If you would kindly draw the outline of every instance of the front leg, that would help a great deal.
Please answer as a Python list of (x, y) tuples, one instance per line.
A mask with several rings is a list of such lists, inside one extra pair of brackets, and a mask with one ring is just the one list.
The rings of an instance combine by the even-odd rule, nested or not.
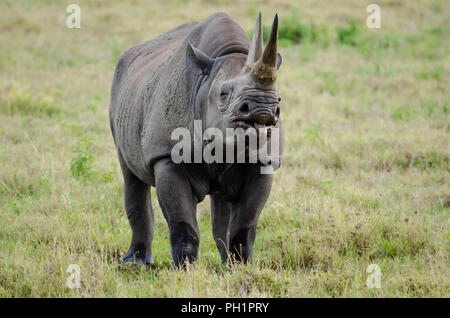
[(230, 256), (235, 260), (239, 262), (246, 263), (251, 260), (256, 232), (257, 222), (260, 214), (269, 196), (273, 179), (273, 175), (269, 174), (260, 174), (260, 167), (255, 167), (249, 172), (247, 181), (241, 191), (237, 200), (231, 204), (231, 210), (229, 228), (229, 248)]
[(211, 206), (212, 228), (213, 236), (215, 241), (221, 257), (222, 263), (226, 263), (228, 257), (229, 247), (229, 234), (228, 230), (230, 218), (231, 208), (231, 202), (227, 201), (221, 194), (212, 194), (210, 198), (211, 198)]
[(196, 206), (198, 202), (193, 192), (189, 178), (184, 166), (175, 164), (169, 159), (162, 159), (154, 165), (156, 188), (159, 203), (169, 227), (170, 234), (171, 252), (174, 266), (177, 268), (185, 265), (185, 262), (193, 262), (197, 259), (200, 235), (196, 218)]

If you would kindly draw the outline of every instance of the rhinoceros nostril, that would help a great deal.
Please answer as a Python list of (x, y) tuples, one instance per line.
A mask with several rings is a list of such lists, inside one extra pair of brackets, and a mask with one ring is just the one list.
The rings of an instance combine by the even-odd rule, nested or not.
[(242, 104), (239, 108), (239, 112), (244, 113), (245, 113), (245, 114), (249, 112), (249, 107), (247, 103)]

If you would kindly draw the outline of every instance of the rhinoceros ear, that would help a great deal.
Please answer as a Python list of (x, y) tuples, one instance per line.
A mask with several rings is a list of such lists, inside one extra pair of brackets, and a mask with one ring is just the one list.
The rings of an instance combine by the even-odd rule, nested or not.
[(278, 70), (282, 63), (282, 58), (281, 54), (277, 53), (276, 67), (277, 69)]
[(209, 74), (215, 59), (210, 58), (204, 53), (200, 50), (194, 47), (188, 41), (186, 56), (186, 62), (188, 66), (191, 71), (198, 75), (203, 74)]

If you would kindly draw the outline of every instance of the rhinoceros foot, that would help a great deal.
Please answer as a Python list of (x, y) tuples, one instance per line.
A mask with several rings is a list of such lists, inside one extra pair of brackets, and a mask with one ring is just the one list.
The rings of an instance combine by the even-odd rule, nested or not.
[(145, 266), (146, 265), (153, 265), (154, 263), (154, 259), (151, 253), (151, 251), (141, 246), (130, 246), (130, 247), (127, 253), (121, 258), (119, 262), (122, 264), (129, 265), (133, 264)]

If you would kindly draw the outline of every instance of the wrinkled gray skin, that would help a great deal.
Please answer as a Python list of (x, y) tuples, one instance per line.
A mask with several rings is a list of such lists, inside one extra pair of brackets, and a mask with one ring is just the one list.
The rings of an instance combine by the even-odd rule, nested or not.
[[(132, 231), (131, 247), (121, 260), (125, 263), (152, 264), (153, 214), (150, 195), (150, 186), (156, 187), (158, 200), (170, 230), (171, 251), (175, 268), (197, 259), (200, 238), (196, 215), (196, 206), (208, 193), (211, 197), (212, 227), (214, 237), (223, 262), (233, 258), (244, 263), (251, 259), (258, 218), (270, 193), (273, 175), (260, 173), (260, 164), (174, 164), (170, 158), (171, 149), (179, 141), (171, 139), (171, 132), (178, 127), (189, 128), (193, 137), (193, 120), (202, 119), (203, 130), (214, 126), (225, 131), (225, 127), (258, 127), (262, 125), (282, 128), (279, 119), (279, 96), (275, 81), (276, 70), (281, 63), (281, 57), (276, 52), (277, 28), (277, 15), (274, 21), (271, 52), (265, 52), (269, 64), (261, 62), (262, 48), (261, 16), (258, 17), (252, 47), (246, 32), (226, 14), (215, 13), (202, 22), (186, 23), (150, 41), (127, 50), (118, 61), (111, 90), (110, 119), (111, 128), (124, 178), (125, 207)], [(283, 148), (283, 135), (281, 130), (281, 149)]]

